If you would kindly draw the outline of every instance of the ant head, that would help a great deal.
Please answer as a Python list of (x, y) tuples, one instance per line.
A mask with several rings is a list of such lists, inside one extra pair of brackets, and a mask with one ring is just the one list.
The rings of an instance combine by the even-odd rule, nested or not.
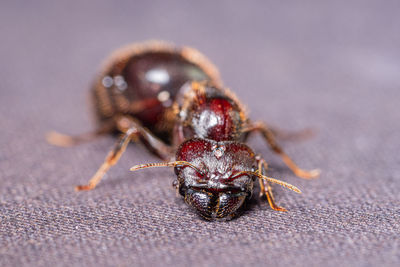
[(244, 172), (252, 172), (256, 167), (255, 155), (251, 149), (243, 144), (232, 142), (218, 142), (211, 140), (194, 138), (182, 143), (177, 152), (176, 157), (178, 161), (190, 162), (192, 166), (184, 165), (175, 167), (175, 171), (178, 181), (180, 194), (184, 196), (186, 202), (197, 210), (201, 216), (207, 219), (216, 219), (233, 217), (237, 211), (252, 194), (255, 177), (250, 173), (248, 174)]
[(231, 141), (216, 141), (208, 139), (193, 138), (186, 141), (181, 144), (176, 153), (176, 161), (165, 163), (153, 163), (134, 166), (130, 169), (133, 171), (140, 169), (152, 167), (175, 167), (175, 173), (177, 177), (179, 193), (183, 196), (187, 204), (195, 208), (200, 215), (206, 219), (210, 220), (221, 219), (225, 220), (230, 219), (237, 215), (247, 199), (251, 197), (253, 190), (254, 182), (256, 178), (279, 184), (297, 192), (300, 192), (297, 188), (284, 182), (264, 176), (257, 168), (257, 161), (254, 152), (247, 146), (243, 144)]

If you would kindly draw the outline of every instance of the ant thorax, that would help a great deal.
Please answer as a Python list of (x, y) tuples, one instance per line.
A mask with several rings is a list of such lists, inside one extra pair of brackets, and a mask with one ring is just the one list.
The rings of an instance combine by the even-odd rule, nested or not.
[(184, 96), (184, 100), (179, 113), (180, 120), (179, 122), (182, 126), (182, 133), (185, 139), (195, 137), (209, 139), (217, 141), (241, 141), (243, 134), (243, 127), (247, 119), (242, 109), (234, 97), (228, 90), (224, 90), (205, 83), (195, 83), (186, 84), (186, 92)]

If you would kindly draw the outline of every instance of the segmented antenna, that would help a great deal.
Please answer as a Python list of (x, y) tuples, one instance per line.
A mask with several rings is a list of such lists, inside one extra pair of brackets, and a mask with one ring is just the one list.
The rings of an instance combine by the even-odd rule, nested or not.
[(201, 175), (204, 175), (202, 171), (198, 168), (192, 164), (186, 161), (173, 161), (175, 162), (156, 163), (151, 163), (136, 165), (132, 167), (131, 167), (130, 171), (136, 171), (141, 169), (157, 167), (175, 167), (180, 165), (183, 166), (187, 166), (193, 169)]
[(253, 175), (265, 180), (269, 181), (269, 182), (277, 184), (287, 188), (295, 192), (300, 194), (301, 192), (301, 190), (295, 186), (280, 180), (265, 176), (257, 172), (249, 171), (241, 171), (243, 172), (239, 172), (234, 175), (233, 179), (243, 175)]

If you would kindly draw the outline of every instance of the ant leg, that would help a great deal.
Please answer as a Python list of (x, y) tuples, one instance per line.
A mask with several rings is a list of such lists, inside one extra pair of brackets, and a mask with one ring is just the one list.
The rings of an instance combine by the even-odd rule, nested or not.
[(106, 173), (112, 166), (116, 164), (125, 150), (128, 144), (132, 137), (136, 134), (135, 129), (126, 132), (117, 142), (114, 147), (108, 154), (104, 162), (93, 176), (89, 181), (87, 185), (79, 185), (75, 187), (76, 191), (89, 190), (94, 189)]
[[(96, 131), (89, 132), (74, 136), (67, 135), (52, 131), (46, 134), (46, 138), (47, 142), (53, 145), (64, 147), (68, 147), (80, 144), (85, 142), (90, 141), (102, 135), (110, 133), (114, 130), (116, 130), (116, 124), (114, 119), (110, 119), (107, 121), (103, 122), (99, 129), (95, 130)], [(146, 99), (148, 100), (134, 101), (129, 108), (129, 112), (133, 114), (152, 107), (159, 104), (159, 101), (156, 99)]]
[(168, 158), (171, 154), (171, 150), (169, 146), (165, 144), (143, 127), (136, 121), (128, 117), (122, 117), (117, 120), (117, 125), (118, 129), (125, 133), (119, 138), (119, 139), (112, 150), (108, 154), (104, 162), (93, 176), (86, 185), (81, 185), (74, 187), (77, 191), (94, 189), (106, 173), (112, 166), (116, 164), (124, 152), (127, 146), (131, 140), (138, 141), (138, 137), (142, 137), (161, 157)]
[(47, 142), (53, 145), (64, 147), (68, 147), (72, 146), (77, 145), (84, 142), (90, 141), (102, 135), (112, 132), (115, 128), (115, 122), (110, 120), (110, 121), (105, 122), (100, 128), (92, 132), (89, 132), (85, 133), (75, 136), (71, 136), (52, 131), (46, 134), (46, 138)]
[(293, 172), (297, 176), (301, 178), (308, 179), (319, 177), (320, 171), (316, 169), (309, 171), (304, 170), (298, 167), (296, 163), (289, 157), (277, 143), (275, 139), (275, 134), (265, 123), (259, 122), (255, 123), (250, 129), (246, 130), (251, 133), (252, 132), (259, 131), (267, 142), (272, 150), (280, 156), (284, 162)]
[(315, 135), (315, 131), (314, 130), (310, 128), (306, 128), (301, 130), (295, 131), (291, 131), (283, 130), (274, 126), (273, 127), (269, 126), (270, 129), (276, 138), (277, 139), (284, 141), (290, 141), (299, 142), (304, 141), (314, 136)]
[[(147, 129), (147, 128), (143, 127), (139, 121), (131, 117), (125, 115), (120, 117), (116, 119), (117, 123), (117, 129), (122, 132), (126, 132), (132, 129), (136, 129), (137, 135), (139, 137), (141, 137), (140, 141), (144, 142), (147, 146), (151, 149), (162, 159), (166, 161), (170, 160), (172, 155), (174, 155), (174, 151), (172, 147), (166, 144)], [(139, 140), (134, 140), (139, 142)]]
[[(275, 203), (275, 202), (271, 187), (266, 180), (259, 178), (260, 190), (260, 197), (264, 194), (267, 198), (269, 204), (272, 209), (278, 211), (282, 211), (284, 212), (288, 210), (284, 208), (279, 206)], [(265, 161), (265, 160), (260, 157), (257, 158), (258, 168), (258, 172), (263, 175), (263, 170), (267, 171), (268, 165)]]

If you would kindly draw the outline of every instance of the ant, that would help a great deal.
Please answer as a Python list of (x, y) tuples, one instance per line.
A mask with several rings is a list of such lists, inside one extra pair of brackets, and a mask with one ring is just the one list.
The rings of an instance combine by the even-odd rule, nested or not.
[(285, 182), (265, 176), (267, 162), (244, 143), (252, 133), (260, 133), (270, 147), (298, 177), (309, 179), (319, 176), (319, 170), (306, 171), (299, 168), (276, 142), (276, 132), (264, 123), (251, 121), (247, 116), (243, 106), (233, 93), (223, 87), (218, 71), (208, 59), (195, 49), (187, 47), (180, 48), (164, 42), (152, 41), (127, 46), (118, 50), (111, 55), (91, 88), (91, 96), (98, 124), (96, 131), (73, 137), (53, 132), (46, 137), (50, 143), (61, 146), (71, 146), (108, 133), (122, 133), (115, 146), (109, 153), (104, 162), (86, 185), (75, 186), (77, 191), (94, 189), (108, 170), (117, 163), (130, 141), (142, 143), (153, 153), (159, 156), (165, 162), (143, 164), (132, 167), (131, 171), (153, 167), (174, 167), (176, 178), (174, 185), (187, 204), (191, 206), (206, 220), (228, 220), (238, 216), (252, 195), (254, 186), (257, 179), (260, 186), (260, 196), (265, 195), (271, 208), (278, 211), (287, 211), (275, 203), (270, 183), (275, 183), (301, 194), (298, 188)]

